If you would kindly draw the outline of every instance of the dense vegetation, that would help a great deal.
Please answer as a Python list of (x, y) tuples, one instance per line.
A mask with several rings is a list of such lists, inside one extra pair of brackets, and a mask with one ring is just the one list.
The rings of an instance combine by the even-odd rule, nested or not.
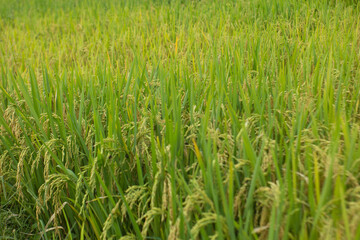
[(98, 1), (0, 0), (0, 239), (9, 239), (316, 239), (360, 239), (360, 27), (359, 8), (353, 1), (257, 0), (242, 0), (162, 1), (158, 0)]

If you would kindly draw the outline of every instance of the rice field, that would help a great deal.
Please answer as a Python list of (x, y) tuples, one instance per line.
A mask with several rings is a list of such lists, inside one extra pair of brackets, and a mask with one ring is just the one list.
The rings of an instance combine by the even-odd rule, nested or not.
[(118, 1), (108, 0), (0, 0), (0, 239), (232, 239), (310, 239), (360, 239), (360, 5), (351, 0), (125, 0)]

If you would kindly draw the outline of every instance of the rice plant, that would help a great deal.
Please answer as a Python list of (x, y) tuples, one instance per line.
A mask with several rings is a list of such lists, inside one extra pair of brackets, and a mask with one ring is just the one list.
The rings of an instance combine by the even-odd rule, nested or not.
[(360, 71), (360, 13), (358, 3), (353, 1), (307, 0), (200, 0), (148, 0), (98, 1), (0, 0), (0, 239), (290, 239), (360, 239)]

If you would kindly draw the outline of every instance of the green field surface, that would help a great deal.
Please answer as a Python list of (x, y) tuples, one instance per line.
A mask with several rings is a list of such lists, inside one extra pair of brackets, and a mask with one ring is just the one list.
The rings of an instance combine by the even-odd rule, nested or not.
[(351, 0), (105, 0), (0, 0), (0, 239), (152, 239), (201, 239), (210, 240), (217, 239), (360, 240), (360, 4)]

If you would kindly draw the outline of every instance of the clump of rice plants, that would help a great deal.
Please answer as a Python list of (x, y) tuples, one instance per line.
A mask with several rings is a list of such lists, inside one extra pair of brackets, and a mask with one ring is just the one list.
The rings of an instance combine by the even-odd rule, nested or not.
[(360, 44), (360, 12), (356, 2), (348, 1), (262, 0), (170, 1), (150, 0), (98, 1), (0, 0), (0, 238), (9, 239), (323, 239), (360, 239)]

